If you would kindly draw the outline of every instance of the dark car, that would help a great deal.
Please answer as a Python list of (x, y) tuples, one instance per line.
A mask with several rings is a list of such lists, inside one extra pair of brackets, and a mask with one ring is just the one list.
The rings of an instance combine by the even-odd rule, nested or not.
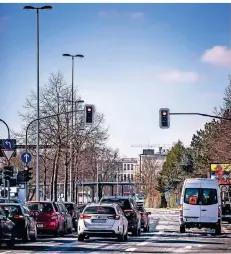
[(16, 199), (12, 199), (8, 200), (7, 198), (0, 198), (0, 204), (3, 203), (18, 203), (20, 202)]
[(9, 247), (13, 247), (15, 244), (15, 224), (9, 219), (7, 217), (2, 208), (0, 206), (0, 247), (4, 241), (7, 245)]
[(139, 206), (137, 207), (141, 215), (141, 226), (144, 231), (145, 232), (149, 232), (150, 224), (150, 220), (149, 216), (151, 213), (152, 212), (147, 212), (144, 208), (143, 206)]
[(131, 197), (127, 196), (104, 196), (100, 201), (100, 203), (117, 203), (122, 209), (128, 221), (128, 231), (132, 233), (132, 235), (136, 236), (141, 234), (141, 215), (137, 208), (135, 201)]
[(3, 203), (5, 204), (0, 204), (0, 206), (4, 211), (4, 212), (9, 219), (15, 224), (15, 237), (18, 238), (22, 239), (23, 241), (27, 241), (31, 240), (32, 241), (36, 241), (37, 239), (37, 231), (36, 222), (32, 216), (30, 215), (30, 211), (25, 207), (19, 204), (7, 203)]
[(77, 232), (78, 220), (79, 215), (78, 217), (79, 212), (78, 214), (78, 209), (76, 204), (72, 202), (64, 202), (64, 204), (66, 208), (68, 211), (68, 213), (72, 216), (72, 220), (73, 226), (76, 232)]

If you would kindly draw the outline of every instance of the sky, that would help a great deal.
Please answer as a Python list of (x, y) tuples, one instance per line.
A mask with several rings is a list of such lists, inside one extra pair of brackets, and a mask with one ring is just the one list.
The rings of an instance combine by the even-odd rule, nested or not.
[[(228, 76), (231, 66), (231, 51), (230, 46), (231, 32), (230, 28), (231, 20), (230, 4), (52, 4), (53, 10), (40, 11), (40, 87), (44, 86), (48, 80), (50, 73), (62, 72), (67, 83), (71, 83), (71, 60), (63, 57), (62, 53), (83, 54), (84, 58), (75, 60), (75, 86), (86, 103), (95, 104), (97, 110), (105, 115), (106, 124), (109, 128), (110, 139), (107, 144), (113, 148), (119, 148), (122, 156), (135, 157), (150, 145), (166, 147), (179, 139), (189, 146), (193, 134), (205, 124), (210, 119), (197, 116), (171, 116), (171, 127), (166, 130), (159, 129), (159, 108), (169, 108), (171, 112), (196, 112), (212, 114), (215, 106), (221, 105), (224, 91), (228, 84)], [(20, 130), (21, 123), (18, 114), (31, 90), (36, 90), (36, 16), (34, 11), (23, 10), (23, 4), (0, 4), (0, 95), (1, 101), (0, 118), (6, 121), (13, 130)], [(5, 126), (0, 123), (0, 138), (6, 138), (7, 134)]]

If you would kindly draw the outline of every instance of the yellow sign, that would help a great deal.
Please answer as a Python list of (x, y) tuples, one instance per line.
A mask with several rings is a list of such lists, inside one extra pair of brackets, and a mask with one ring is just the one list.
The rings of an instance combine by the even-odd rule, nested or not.
[(211, 178), (217, 178), (219, 182), (219, 184), (231, 184), (231, 164), (211, 164)]

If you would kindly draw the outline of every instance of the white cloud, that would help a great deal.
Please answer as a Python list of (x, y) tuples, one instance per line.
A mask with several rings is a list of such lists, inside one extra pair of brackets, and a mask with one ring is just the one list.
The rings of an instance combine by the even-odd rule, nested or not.
[(214, 46), (214, 47), (205, 51), (201, 57), (201, 59), (204, 63), (205, 62), (215, 65), (225, 67), (231, 67), (231, 49), (226, 46)]
[(143, 12), (126, 12), (110, 11), (100, 11), (96, 14), (100, 17), (106, 17), (117, 18), (124, 17), (135, 20), (139, 20), (144, 19), (145, 15)]
[(162, 81), (170, 83), (194, 83), (198, 81), (199, 80), (199, 76), (197, 73), (191, 72), (186, 72), (178, 70), (173, 70), (169, 71), (163, 72), (158, 75), (158, 78)]

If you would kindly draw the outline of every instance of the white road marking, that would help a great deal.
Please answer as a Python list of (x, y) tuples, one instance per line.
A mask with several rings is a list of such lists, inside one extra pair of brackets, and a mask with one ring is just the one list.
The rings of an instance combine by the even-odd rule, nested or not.
[(191, 246), (186, 246), (185, 249), (191, 249), (193, 247)]
[(10, 249), (9, 251), (0, 252), (2, 253), (0, 254), (4, 254), (12, 252)]
[(147, 244), (151, 242), (152, 241), (146, 241), (136, 244), (137, 245), (142, 246)]
[(129, 248), (124, 251), (126, 252), (131, 252), (136, 250), (138, 248)]

